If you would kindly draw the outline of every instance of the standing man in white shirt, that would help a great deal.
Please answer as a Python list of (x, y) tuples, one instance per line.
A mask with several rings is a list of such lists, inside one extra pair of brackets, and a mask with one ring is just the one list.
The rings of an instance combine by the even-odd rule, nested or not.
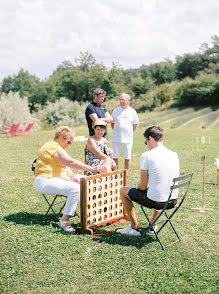
[(133, 143), (133, 133), (137, 127), (139, 123), (139, 119), (138, 118), (137, 113), (133, 108), (129, 106), (130, 101), (130, 97), (127, 93), (122, 93), (120, 97), (120, 106), (114, 109), (112, 113), (113, 121), (111, 124), (113, 131), (112, 136), (112, 140), (113, 158), (116, 163), (118, 169), (118, 160), (120, 153), (120, 148), (122, 147), (124, 161), (124, 168), (128, 170), (130, 165), (132, 147)]

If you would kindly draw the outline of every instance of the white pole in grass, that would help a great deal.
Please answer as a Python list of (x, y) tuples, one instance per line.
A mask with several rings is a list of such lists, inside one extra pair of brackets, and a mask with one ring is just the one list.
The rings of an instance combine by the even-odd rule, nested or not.
[(205, 190), (204, 192), (205, 176), (205, 155), (201, 156), (201, 159), (203, 163), (203, 174), (202, 172), (203, 176), (202, 191), (202, 207), (196, 208), (192, 208), (192, 210), (199, 210), (199, 212), (211, 211), (214, 209), (209, 208), (205, 208), (204, 199), (204, 194)]

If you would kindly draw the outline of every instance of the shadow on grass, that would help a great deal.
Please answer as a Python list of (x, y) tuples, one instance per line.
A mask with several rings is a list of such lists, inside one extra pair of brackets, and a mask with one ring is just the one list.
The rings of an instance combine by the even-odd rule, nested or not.
[(133, 246), (139, 249), (140, 249), (147, 244), (148, 244), (157, 240), (155, 238), (153, 235), (148, 234), (142, 239), (139, 237), (124, 235), (122, 235), (114, 231), (115, 232), (108, 232), (104, 230), (99, 229), (99, 230), (95, 232), (101, 236), (93, 235), (93, 240), (100, 243), (106, 243), (111, 245), (115, 245), (115, 244), (123, 246)]
[(43, 225), (41, 226), (49, 225), (52, 223), (57, 222), (57, 220), (55, 216), (51, 214), (46, 216), (42, 214), (35, 213), (21, 212), (17, 212), (19, 213), (11, 214), (10, 214), (4, 217), (4, 220), (10, 222), (17, 223), (15, 224), (32, 225), (36, 225), (34, 224)]
[(216, 185), (218, 184), (210, 182), (206, 182), (205, 184), (214, 186), (218, 186)]

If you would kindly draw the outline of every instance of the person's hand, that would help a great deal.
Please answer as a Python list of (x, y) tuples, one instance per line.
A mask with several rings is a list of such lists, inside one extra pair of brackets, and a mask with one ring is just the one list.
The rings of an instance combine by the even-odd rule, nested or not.
[(78, 175), (74, 174), (72, 176), (71, 174), (71, 179), (72, 181), (77, 183), (80, 184), (80, 177)]
[(112, 159), (112, 164), (111, 168), (112, 170), (116, 170), (117, 168), (116, 162), (113, 160)]
[(112, 148), (108, 147), (109, 153), (109, 157), (112, 158), (113, 158), (113, 152)]
[(92, 171), (95, 172), (102, 173), (104, 170), (104, 166), (102, 165), (96, 165), (98, 166), (94, 166)]

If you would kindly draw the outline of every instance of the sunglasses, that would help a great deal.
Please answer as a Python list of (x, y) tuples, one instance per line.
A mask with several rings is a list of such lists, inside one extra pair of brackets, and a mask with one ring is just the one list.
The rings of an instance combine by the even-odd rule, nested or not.
[(73, 143), (71, 142), (66, 139), (65, 139), (68, 145), (71, 145)]

